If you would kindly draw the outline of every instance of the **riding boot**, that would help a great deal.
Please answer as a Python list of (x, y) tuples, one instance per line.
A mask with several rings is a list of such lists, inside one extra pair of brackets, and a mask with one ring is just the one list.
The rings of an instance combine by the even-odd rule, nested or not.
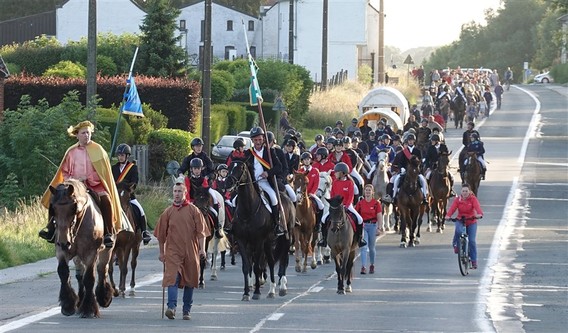
[(487, 168), (482, 168), (481, 171), (481, 180), (485, 180), (485, 175), (487, 170), (485, 169)]
[(326, 247), (327, 245), (328, 223), (323, 223), (321, 227), (321, 230), (322, 236), (320, 240), (317, 244), (317, 246), (322, 247)]
[(100, 196), (100, 210), (103, 217), (104, 225), (104, 235), (103, 242), (106, 248), (112, 248), (114, 245), (114, 229), (112, 217), (112, 205), (110, 199), (108, 195), (103, 195), (105, 196)]
[(281, 226), (280, 221), (280, 213), (279, 206), (278, 204), (271, 207), (272, 209), (272, 218), (274, 226), (274, 232), (276, 237), (278, 237), (284, 235), (285, 233)]
[(144, 215), (140, 217), (140, 220), (139, 227), (142, 233), (143, 244), (146, 245), (151, 241), (151, 236), (150, 232), (147, 231), (147, 220), (145, 215)]
[(55, 223), (53, 216), (48, 217), (48, 224), (43, 229), (39, 231), (39, 237), (40, 237), (46, 240), (50, 243), (54, 243), (55, 239), (56, 226)]
[(226, 263), (226, 250), (220, 252), (221, 260), (220, 269), (223, 270), (225, 269)]
[(367, 245), (367, 243), (363, 238), (363, 224), (357, 224), (356, 227), (356, 238), (358, 241), (358, 245), (359, 247), (363, 247)]
[(321, 219), (323, 214), (323, 210), (317, 209), (316, 214), (316, 220), (315, 231), (319, 233), (320, 231), (321, 233)]
[(450, 193), (449, 197), (455, 197), (457, 195), (454, 190), (453, 188), (454, 184), (454, 180), (453, 176), (450, 175), (452, 174), (447, 173), (449, 174), (450, 188)]

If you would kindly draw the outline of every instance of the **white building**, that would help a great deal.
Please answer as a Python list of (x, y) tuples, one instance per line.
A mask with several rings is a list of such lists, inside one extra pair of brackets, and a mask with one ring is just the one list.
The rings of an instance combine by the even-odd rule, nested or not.
[[(129, 0), (97, 0), (97, 33), (103, 33), (107, 32), (119, 35), (125, 33), (134, 33), (139, 34), (140, 30), (139, 26), (146, 14), (143, 10), (134, 3)], [(56, 9), (56, 38), (62, 43), (66, 43), (70, 41), (77, 41), (88, 35), (88, 6), (89, 0), (69, 0), (60, 8)]]
[[(251, 50), (251, 54), (255, 57), (259, 54), (256, 40), (259, 39), (262, 33), (259, 26), (259, 20), (255, 17), (241, 11), (218, 4), (213, 1), (211, 11), (212, 19), (211, 36), (213, 57), (228, 60), (242, 57), (246, 57), (246, 45), (244, 33), (246, 29), (247, 36)], [(204, 1), (202, 1), (183, 8), (179, 17), (180, 25), (182, 29), (182, 43), (191, 59), (202, 59), (204, 36), (204, 24), (205, 8)]]
[[(328, 0), (328, 53), (327, 60), (328, 78), (342, 70), (347, 70), (351, 79), (356, 79), (358, 67), (363, 63), (372, 64), (371, 58), (373, 53), (375, 65), (378, 51), (378, 10), (369, 4), (369, 0)], [(315, 82), (321, 78), (322, 56), (323, 5), (321, 0), (294, 0), (295, 4), (294, 41), (294, 63), (306, 67), (310, 72)], [(284, 60), (288, 59), (289, 47), (288, 43), (289, 23), (289, 0), (281, 0), (272, 6), (264, 8), (261, 14), (262, 28), (261, 57), (274, 57)]]

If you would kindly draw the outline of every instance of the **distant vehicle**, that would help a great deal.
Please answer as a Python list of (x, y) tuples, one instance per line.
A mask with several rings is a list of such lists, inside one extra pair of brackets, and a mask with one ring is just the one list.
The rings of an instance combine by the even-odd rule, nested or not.
[(534, 82), (537, 83), (549, 83), (554, 82), (554, 80), (552, 76), (551, 77), (550, 72), (547, 71), (547, 72), (540, 74), (536, 75), (534, 78)]
[(234, 141), (238, 138), (244, 139), (246, 150), (252, 146), (252, 141), (248, 136), (240, 135), (237, 136), (233, 135), (226, 135), (222, 137), (217, 143), (212, 145), (211, 156), (213, 162), (218, 163), (225, 163), (227, 158), (234, 149), (233, 146)]
[(243, 137), (250, 137), (250, 131), (242, 131), (238, 133), (238, 136)]

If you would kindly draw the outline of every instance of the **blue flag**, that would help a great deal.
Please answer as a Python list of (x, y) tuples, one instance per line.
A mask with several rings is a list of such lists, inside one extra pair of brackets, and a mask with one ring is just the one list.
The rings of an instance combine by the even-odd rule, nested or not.
[(132, 77), (126, 81), (129, 86), (128, 92), (124, 96), (124, 101), (123, 106), (121, 112), (125, 114), (137, 116), (144, 117), (142, 107), (141, 101), (136, 87), (134, 78)]

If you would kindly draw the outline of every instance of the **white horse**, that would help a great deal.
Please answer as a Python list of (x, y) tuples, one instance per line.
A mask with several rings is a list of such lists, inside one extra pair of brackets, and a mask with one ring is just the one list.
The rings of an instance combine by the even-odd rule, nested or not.
[(219, 205), (218, 218), (220, 226), (220, 230), (219, 231), (223, 238), (218, 238), (214, 235), (209, 243), (207, 249), (207, 255), (211, 254), (211, 275), (210, 280), (214, 281), (217, 280), (217, 256), (219, 256), (220, 252), (229, 249), (230, 245), (228, 239), (225, 234), (223, 230), (224, 224), (226, 219), (225, 214), (225, 205), (223, 197), (218, 191), (214, 190), (209, 192), (215, 196), (215, 200), (217, 201)]
[[(330, 175), (326, 172), (320, 172), (320, 178), (319, 185), (318, 189), (316, 193), (317, 197), (322, 201), (324, 205), (323, 216), (327, 216), (329, 212), (329, 204), (327, 200), (322, 200), (325, 198), (330, 200), (330, 195), (332, 183), (332, 179)], [(320, 265), (323, 263), (330, 263), (330, 254), (331, 252), (329, 247), (324, 247), (316, 246), (315, 250), (315, 254), (317, 259), (317, 264)], [(318, 241), (322, 237), (320, 232)]]
[(386, 202), (387, 190), (387, 186), (389, 182), (388, 172), (388, 168), (390, 164), (388, 161), (388, 154), (385, 152), (379, 152), (378, 157), (377, 167), (373, 177), (372, 184), (375, 190), (375, 199), (381, 200), (383, 213), (383, 225), (379, 227), (379, 231), (391, 231), (391, 221), (390, 221), (393, 209), (392, 203)]

